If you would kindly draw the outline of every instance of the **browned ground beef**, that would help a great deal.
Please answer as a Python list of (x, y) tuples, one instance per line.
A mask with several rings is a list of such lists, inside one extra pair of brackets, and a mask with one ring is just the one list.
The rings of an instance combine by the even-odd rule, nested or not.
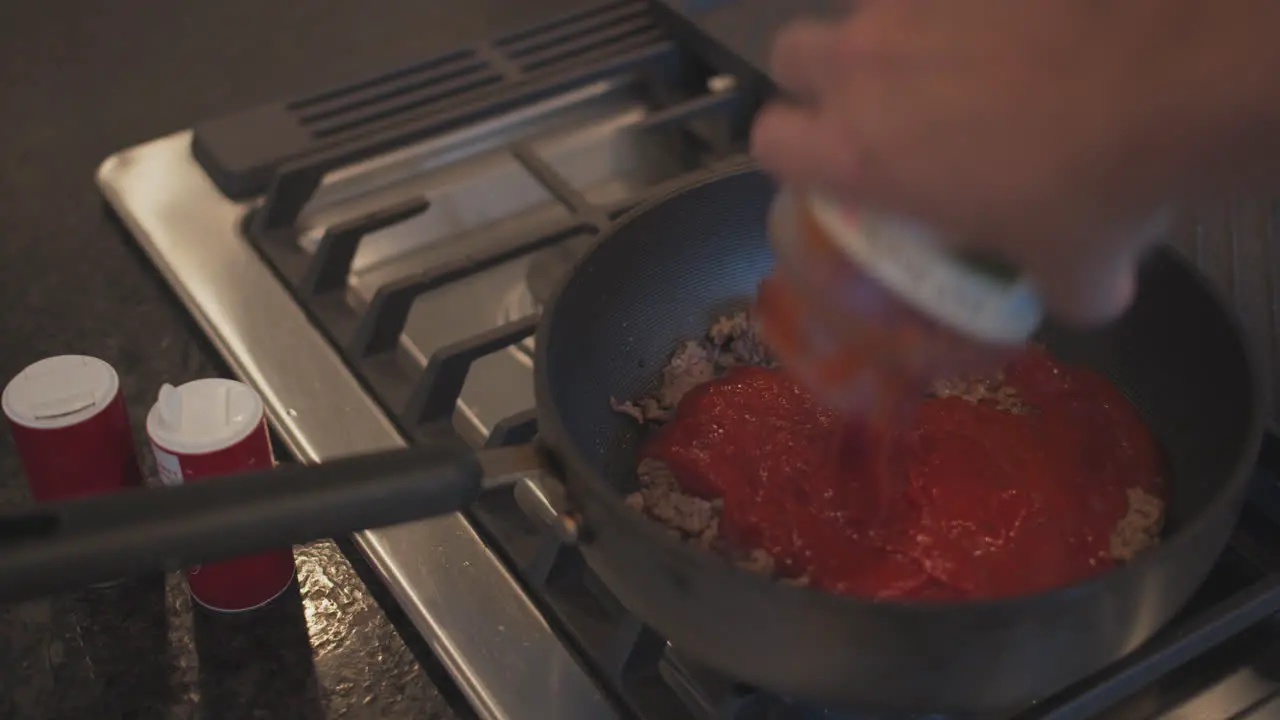
[[(737, 365), (776, 365), (758, 336), (756, 326), (744, 311), (715, 321), (704, 338), (686, 341), (676, 351), (663, 371), (658, 392), (629, 401), (610, 400), (613, 409), (643, 423), (662, 423), (669, 419), (679, 401), (689, 390)], [(626, 497), (627, 504), (666, 526), (673, 535), (716, 553), (749, 570), (775, 576), (775, 560), (761, 549), (732, 548), (719, 534), (719, 514), (723, 504), (718, 500), (707, 500), (684, 493), (670, 470), (660, 461), (645, 458), (638, 465), (639, 490)], [(1138, 488), (1128, 490), (1128, 511), (1111, 535), (1110, 551), (1115, 560), (1126, 561), (1158, 543), (1164, 520), (1164, 501)], [(933, 392), (939, 397), (959, 397), (972, 403), (992, 403), (1005, 412), (1022, 413), (1031, 411), (998, 377), (940, 381)], [(805, 578), (779, 578), (785, 583), (806, 585)]]
[(1115, 560), (1128, 561), (1142, 551), (1158, 544), (1163, 526), (1165, 510), (1164, 501), (1139, 488), (1131, 488), (1127, 491), (1128, 507), (1127, 512), (1112, 533), (1110, 540), (1110, 553)]
[(694, 387), (715, 377), (731, 367), (743, 365), (774, 366), (774, 361), (758, 338), (755, 326), (744, 311), (730, 316), (722, 317), (713, 324), (704, 338), (684, 342), (673, 354), (669, 362), (663, 369), (658, 392), (624, 403), (610, 397), (611, 406), (617, 411), (631, 416), (639, 422), (667, 420), (684, 394)]

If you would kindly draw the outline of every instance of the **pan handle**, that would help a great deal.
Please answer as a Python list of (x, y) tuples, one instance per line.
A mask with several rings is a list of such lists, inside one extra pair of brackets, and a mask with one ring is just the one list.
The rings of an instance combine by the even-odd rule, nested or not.
[(528, 445), (473, 452), (442, 444), (346, 458), (310, 466), (293, 466), (217, 478), (179, 486), (130, 490), (92, 498), (45, 504), (14, 514), (0, 514), (0, 603), (12, 602), (151, 572), (166, 571), (256, 552), (457, 511), (469, 505), (484, 490), (507, 485), (544, 467), (538, 448)]

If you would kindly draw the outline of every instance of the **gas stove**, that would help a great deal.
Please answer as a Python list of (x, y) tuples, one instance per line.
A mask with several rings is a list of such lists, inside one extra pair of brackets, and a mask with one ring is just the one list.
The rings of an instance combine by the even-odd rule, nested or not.
[[(96, 178), (108, 201), (238, 376), (262, 393), (274, 429), (299, 461), (310, 463), (445, 438), (479, 446), (521, 442), (534, 435), (531, 336), (541, 303), (582, 251), (611, 221), (643, 200), (742, 160), (750, 116), (768, 86), (751, 53), (734, 51), (732, 42), (699, 43), (684, 31), (689, 8), (666, 15), (643, 2), (624, 0), (607, 3), (348, 86), (246, 110), (120, 152), (104, 161)], [(529, 480), (506, 494), (489, 494), (466, 513), (361, 532), (354, 542), (482, 718), (734, 719), (842, 717), (745, 686), (689, 662), (624, 608), (547, 525), (548, 489)], [(1107, 671), (1015, 715), (1019, 718), (1275, 717), (1280, 710), (1280, 503), (1280, 463), (1268, 440), (1253, 498), (1219, 567), (1183, 615), (1146, 646)]]

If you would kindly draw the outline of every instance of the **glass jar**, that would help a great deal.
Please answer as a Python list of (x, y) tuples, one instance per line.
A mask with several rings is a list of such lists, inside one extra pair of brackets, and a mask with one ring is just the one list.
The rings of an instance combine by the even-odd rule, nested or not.
[(770, 208), (769, 231), (776, 259), (774, 270), (760, 285), (755, 308), (763, 335), (783, 366), (823, 402), (840, 411), (885, 423), (904, 423), (937, 380), (987, 374), (1000, 370), (1025, 344), (1044, 316), (1040, 301), (1030, 284), (998, 263), (956, 254), (920, 224), (871, 212), (850, 210), (820, 195), (783, 188)]

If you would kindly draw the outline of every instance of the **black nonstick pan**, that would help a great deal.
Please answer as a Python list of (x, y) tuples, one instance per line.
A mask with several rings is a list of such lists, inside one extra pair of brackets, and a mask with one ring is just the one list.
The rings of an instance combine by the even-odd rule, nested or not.
[(549, 471), (567, 490), (566, 516), (592, 568), (627, 606), (682, 650), (740, 680), (829, 705), (860, 710), (976, 713), (1021, 707), (1097, 670), (1140, 645), (1179, 609), (1205, 577), (1235, 524), (1260, 438), (1263, 412), (1258, 374), (1235, 320), (1198, 274), (1169, 250), (1159, 251), (1144, 265), (1137, 304), (1120, 322), (1100, 332), (1080, 333), (1049, 327), (1041, 337), (1059, 357), (1101, 369), (1129, 394), (1167, 451), (1173, 472), (1166, 541), (1122, 568), (1073, 587), (1012, 600), (942, 605), (876, 603), (773, 583), (678, 541), (624, 504), (623, 494), (634, 488), (635, 425), (611, 411), (608, 398), (633, 396), (648, 388), (679, 341), (701, 335), (714, 318), (744, 305), (771, 264), (763, 220), (775, 187), (750, 169), (733, 171), (651, 203), (625, 218), (586, 255), (544, 312), (537, 334), (536, 389), (540, 441), (535, 446), (480, 453), (442, 446), (339, 461), (319, 466), (43, 507), (0, 523), (0, 599), (12, 599), (162, 567), (167, 568), (458, 509), (484, 489), (536, 468)]

